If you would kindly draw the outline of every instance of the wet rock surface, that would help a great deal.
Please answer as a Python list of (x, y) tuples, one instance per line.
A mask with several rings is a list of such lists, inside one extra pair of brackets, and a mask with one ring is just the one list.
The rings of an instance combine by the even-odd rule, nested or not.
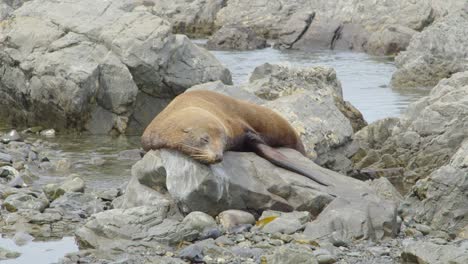
[(266, 40), (262, 37), (257, 36), (255, 32), (249, 28), (245, 28), (241, 26), (224, 26), (213, 34), (208, 40), (206, 47), (212, 50), (249, 50), (265, 48), (267, 45)]
[(338, 151), (349, 157), (352, 165), (344, 170), (352, 175), (366, 179), (384, 176), (398, 181), (394, 183), (407, 186), (401, 186), (405, 191), (419, 179), (426, 178), (434, 171), (447, 164), (456, 152), (462, 147), (462, 143), (467, 137), (466, 129), (467, 125), (467, 98), (468, 72), (454, 74), (451, 78), (441, 80), (429, 95), (410, 105), (406, 112), (399, 118), (391, 118), (380, 120), (369, 125), (355, 134), (353, 143)]
[[(172, 98), (193, 85), (209, 81), (220, 80), (226, 83), (231, 83), (230, 73), (208, 52), (192, 44), (188, 38), (182, 35), (172, 35), (170, 23), (153, 14), (143, 11), (132, 5), (132, 1), (114, 2), (86, 1), (77, 2), (61, 1), (31, 1), (14, 11), (13, 16), (2, 26), (0, 36), (1, 47), (0, 52), (1, 69), (0, 94), (2, 109), (0, 113), (6, 120), (14, 120), (15, 124), (44, 125), (62, 129), (86, 130), (96, 134), (140, 132), (156, 113)], [(153, 107), (146, 106), (150, 101)]]

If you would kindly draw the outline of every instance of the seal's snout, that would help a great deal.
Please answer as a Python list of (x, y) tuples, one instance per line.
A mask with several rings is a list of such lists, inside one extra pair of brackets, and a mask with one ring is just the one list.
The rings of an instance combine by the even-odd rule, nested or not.
[(220, 154), (215, 154), (214, 161), (217, 163), (222, 161), (223, 159), (223, 154), (222, 153)]

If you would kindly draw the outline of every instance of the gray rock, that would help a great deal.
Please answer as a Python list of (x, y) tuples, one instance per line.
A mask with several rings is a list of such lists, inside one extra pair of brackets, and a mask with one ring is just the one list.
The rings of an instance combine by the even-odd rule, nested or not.
[[(280, 151), (292, 159), (306, 165), (334, 187), (324, 188), (304, 177), (278, 168), (252, 153), (227, 152), (224, 159), (221, 163), (209, 166), (200, 164), (177, 152), (168, 150), (151, 151), (146, 154), (143, 160), (138, 162), (135, 167), (143, 168), (151, 164), (154, 172), (164, 172), (159, 180), (152, 182), (161, 182), (165, 179), (165, 186), (171, 196), (184, 212), (201, 211), (214, 215), (229, 208), (234, 208), (258, 211), (269, 209), (294, 210), (308, 211), (314, 216), (318, 216), (316, 220), (308, 225), (307, 233), (313, 239), (326, 236), (335, 231), (342, 232), (344, 237), (361, 238), (372, 238), (379, 239), (393, 236), (399, 228), (396, 219), (396, 206), (391, 202), (380, 198), (367, 184), (319, 167), (295, 151), (285, 149)], [(300, 225), (305, 223), (308, 218), (299, 216)], [(295, 219), (298, 215), (291, 214)], [(330, 229), (322, 228), (329, 225)], [(363, 224), (366, 228), (360, 228)]]
[(311, 216), (309, 212), (293, 212), (287, 213), (271, 211), (264, 211), (259, 219), (260, 223), (264, 219), (268, 217), (278, 217), (261, 227), (261, 230), (266, 233), (273, 234), (277, 233), (292, 234), (297, 232), (304, 228), (306, 223), (311, 220)]
[(56, 133), (54, 129), (47, 129), (40, 132), (41, 137), (42, 136), (49, 137), (55, 137)]
[(409, 220), (413, 219), (426, 225), (417, 225), (416, 228), (424, 234), (429, 233), (431, 228), (435, 230), (442, 230), (451, 234), (454, 234), (466, 239), (468, 235), (465, 228), (468, 224), (468, 213), (465, 206), (468, 202), (466, 177), (468, 174), (468, 140), (465, 139), (459, 149), (452, 157), (449, 163), (435, 171), (427, 178), (418, 181), (410, 191), (401, 207), (402, 215), (404, 219)]
[(282, 65), (265, 63), (255, 68), (250, 77), (249, 84), (242, 88), (253, 93), (262, 99), (273, 100), (289, 95), (306, 91), (319, 91), (326, 90), (331, 91), (337, 96), (341, 98), (342, 96), (342, 90), (340, 81), (337, 78), (335, 70), (329, 67), (323, 67), (319, 66), (315, 67), (290, 67)]
[(289, 244), (291, 245), (286, 245), (276, 248), (273, 254), (267, 257), (267, 263), (276, 264), (290, 264), (301, 263), (314, 264), (318, 263), (315, 257), (309, 247), (300, 245)]
[(15, 212), (19, 210), (25, 210), (29, 209), (38, 211), (42, 212), (49, 204), (48, 200), (44, 197), (39, 196), (34, 193), (17, 193), (10, 195), (4, 200), (3, 205), (9, 212)]
[(416, 241), (408, 241), (404, 242), (403, 252), (401, 253), (402, 263), (432, 263), (436, 264), (449, 263), (460, 264), (468, 262), (468, 243), (466, 240), (458, 243), (452, 243), (449, 245), (438, 245), (430, 242)]
[(299, 34), (308, 26), (307, 23), (298, 23), (303, 13), (310, 13), (310, 7), (305, 6), (306, 1), (296, 1), (292, 2), (283, 0), (273, 2), (264, 0), (252, 2), (252, 1), (235, 0), (227, 2), (229, 3), (217, 13), (215, 24), (220, 27), (226, 25), (239, 24), (251, 28), (259, 35), (268, 38), (277, 38), (280, 34), (287, 37), (286, 40), (296, 39)]
[(21, 253), (13, 251), (10, 250), (2, 247), (0, 247), (0, 260), (14, 259), (19, 257), (21, 254)]
[[(393, 0), (376, 5), (371, 1), (351, 1), (347, 0), (331, 1), (320, 0), (278, 1), (255, 1), (235, 0), (230, 2), (217, 13), (216, 24), (220, 26), (234, 24), (240, 24), (250, 27), (259, 34), (269, 38), (277, 39), (277, 46), (284, 48), (304, 49), (331, 48), (361, 50), (380, 53), (385, 52), (389, 54), (395, 52), (395, 48), (399, 50), (405, 48), (412, 34), (420, 31), (434, 20), (436, 15), (430, 1), (421, 1), (413, 2), (398, 0)], [(444, 3), (446, 10), (456, 10), (460, 3)], [(443, 6), (440, 2), (437, 6)]]
[(69, 176), (67, 180), (60, 185), (59, 188), (64, 190), (66, 192), (79, 192), (83, 193), (85, 188), (85, 183), (83, 179), (76, 174), (73, 174)]
[(17, 246), (23, 246), (30, 242), (35, 238), (29, 234), (25, 232), (19, 231), (14, 235), (13, 240)]
[(238, 26), (224, 26), (211, 36), (208, 40), (206, 47), (213, 50), (251, 50), (265, 48), (267, 43), (265, 39), (261, 37), (257, 36), (255, 32), (249, 28)]
[(316, 255), (317, 262), (320, 264), (331, 264), (336, 262), (337, 261), (335, 257), (331, 255), (318, 255), (317, 257)]
[(217, 216), (217, 220), (225, 230), (228, 230), (236, 226), (244, 224), (255, 224), (255, 219), (253, 215), (247, 212), (239, 210), (227, 210), (222, 212)]
[(468, 33), (468, 12), (461, 9), (461, 11), (446, 16), (438, 20), (422, 32), (417, 34), (412, 38), (407, 50), (396, 57), (397, 70), (392, 77), (392, 85), (396, 87), (426, 87), (431, 88), (437, 84), (441, 79), (450, 77), (454, 73), (468, 70), (468, 53), (466, 49), (468, 42), (466, 37)]
[(213, 217), (202, 212), (192, 212), (186, 216), (182, 222), (183, 225), (185, 225), (184, 228), (188, 229), (192, 229), (197, 231), (201, 233), (201, 232), (207, 228), (213, 228), (217, 226), (215, 221)]
[(69, 214), (78, 215), (83, 218), (89, 217), (94, 214), (108, 209), (108, 206), (94, 195), (89, 193), (67, 192), (50, 203), (50, 208), (54, 208), (64, 214)]
[[(170, 23), (157, 16), (134, 7), (134, 1), (105, 2), (86, 0), (77, 2), (59, 1), (32, 1), (16, 10), (14, 14), (0, 31), (2, 72), (0, 84), (0, 103), (2, 107), (1, 116), (8, 121), (12, 119), (19, 124), (39, 124), (57, 129), (69, 129), (86, 130), (95, 134), (140, 132), (170, 99), (193, 85), (210, 81), (221, 80), (226, 83), (231, 83), (230, 73), (211, 54), (191, 43), (188, 38), (182, 35), (172, 35)], [(150, 105), (148, 101), (158, 103)]]
[(160, 244), (175, 245), (183, 241), (194, 241), (204, 228), (216, 226), (214, 219), (204, 213), (198, 212), (194, 212), (185, 217), (182, 221), (177, 220), (173, 215), (169, 215), (169, 207), (166, 203), (158, 206), (143, 206), (126, 209), (116, 209), (110, 210), (93, 215), (83, 227), (77, 230), (76, 235), (81, 246), (87, 248), (98, 248), (102, 250), (111, 249), (116, 249), (125, 250), (131, 247), (136, 247), (143, 246), (149, 248), (157, 248)]
[(22, 139), (18, 132), (15, 130), (11, 130), (11, 131), (1, 137), (0, 140), (2, 143), (7, 144), (13, 141), (21, 141)]
[(195, 37), (211, 35), (217, 28), (214, 23), (217, 13), (221, 8), (227, 4), (225, 0), (196, 0), (192, 1), (178, 0), (171, 1), (163, 0), (149, 0), (144, 3), (151, 12), (166, 19), (172, 23), (173, 27), (173, 31)]
[(451, 78), (440, 81), (438, 85), (434, 87), (430, 94), (411, 104), (403, 115), (398, 119), (393, 118), (381, 120), (371, 124), (354, 135), (352, 143), (336, 150), (348, 158), (349, 168), (343, 170), (354, 176), (364, 178), (383, 177), (389, 177), (394, 185), (406, 193), (418, 179), (426, 178), (433, 172), (449, 162), (451, 158), (460, 147), (467, 136), (466, 130), (468, 120), (465, 118), (468, 114), (467, 86), (468, 82), (468, 72), (454, 74)]
[(6, 153), (4, 153), (0, 152), (0, 161), (3, 162), (11, 163), (12, 161), (12, 156)]

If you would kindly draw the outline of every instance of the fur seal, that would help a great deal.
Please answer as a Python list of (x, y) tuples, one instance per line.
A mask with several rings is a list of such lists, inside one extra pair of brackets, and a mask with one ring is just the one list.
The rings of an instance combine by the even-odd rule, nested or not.
[(141, 138), (141, 144), (145, 151), (165, 148), (178, 150), (205, 164), (212, 164), (222, 161), (224, 151), (251, 151), (280, 167), (298, 173), (311, 179), (324, 186), (329, 186), (317, 179), (310, 170), (304, 168), (273, 148), (281, 147), (292, 148), (305, 155), (304, 147), (299, 137), (287, 120), (268, 108), (229, 97), (222, 94), (206, 90), (196, 90), (183, 93), (172, 100), (170, 104), (152, 120), (145, 130)]

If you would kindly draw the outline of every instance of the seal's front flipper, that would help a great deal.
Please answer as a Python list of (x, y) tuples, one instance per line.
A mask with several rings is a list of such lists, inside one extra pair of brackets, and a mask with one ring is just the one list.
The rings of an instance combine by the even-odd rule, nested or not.
[(256, 154), (264, 158), (269, 161), (273, 164), (277, 166), (291, 171), (302, 175), (320, 184), (326, 186), (330, 186), (324, 183), (316, 178), (310, 170), (311, 169), (306, 169), (297, 164), (292, 161), (286, 156), (281, 153), (275, 149), (263, 143), (253, 143), (252, 147)]

